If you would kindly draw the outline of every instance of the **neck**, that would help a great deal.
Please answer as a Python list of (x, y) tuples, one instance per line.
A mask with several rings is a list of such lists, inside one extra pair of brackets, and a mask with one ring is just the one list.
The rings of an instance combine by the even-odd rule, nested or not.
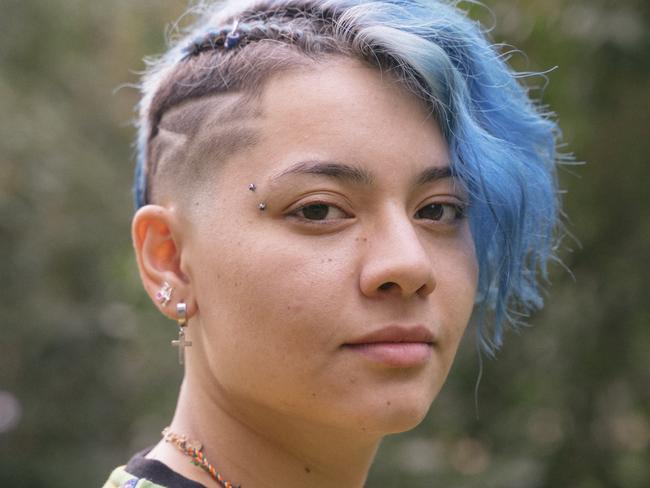
[[(301, 487), (328, 488), (332, 487), (359, 488), (363, 486), (380, 441), (378, 437), (361, 438), (357, 433), (346, 432), (324, 425), (314, 425), (293, 417), (289, 417), (241, 402), (225, 401), (223, 396), (213, 389), (202, 387), (201, 383), (185, 379), (182, 385), (176, 412), (171, 425), (171, 431), (196, 439), (202, 443), (206, 457), (229, 482), (246, 488)], [(189, 463), (189, 458), (162, 441), (148, 456), (160, 460), (183, 475), (210, 487), (217, 485), (206, 473)]]

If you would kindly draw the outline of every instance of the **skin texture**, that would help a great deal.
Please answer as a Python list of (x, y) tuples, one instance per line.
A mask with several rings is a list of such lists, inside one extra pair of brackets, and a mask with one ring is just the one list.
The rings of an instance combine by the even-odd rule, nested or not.
[[(362, 487), (382, 436), (411, 429), (423, 419), (445, 380), (473, 308), (478, 270), (468, 221), (456, 218), (454, 207), (466, 197), (451, 177), (416, 185), (417, 177), (428, 168), (449, 166), (448, 149), (437, 125), (422, 103), (385, 74), (353, 60), (331, 60), (313, 67), (275, 76), (266, 83), (260, 102), (260, 116), (251, 122), (258, 132), (257, 143), (218, 164), (212, 177), (184, 204), (171, 193), (138, 211), (133, 221), (133, 236), (142, 279), (151, 299), (166, 280), (174, 287), (173, 303), (159, 309), (172, 319), (178, 299), (188, 303), (189, 320), (186, 372), (171, 430), (203, 441), (206, 455), (228, 479), (248, 487)], [(426, 361), (413, 367), (389, 367), (343, 345), (390, 324), (423, 325), (436, 337)], [(319, 174), (281, 174), (300, 161), (334, 161), (358, 168), (373, 181), (366, 183)], [(216, 484), (167, 443), (160, 442), (149, 455), (209, 487)], [(427, 210), (431, 203), (442, 204), (443, 216)], [(327, 219), (313, 221), (319, 210)], [(260, 202), (267, 203), (265, 212), (257, 209)], [(248, 189), (250, 182), (258, 186), (254, 193)], [(319, 203), (332, 207), (309, 207)]]

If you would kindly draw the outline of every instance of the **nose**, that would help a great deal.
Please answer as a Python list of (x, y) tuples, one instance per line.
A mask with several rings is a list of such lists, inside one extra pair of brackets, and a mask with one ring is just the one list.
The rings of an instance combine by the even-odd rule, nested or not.
[(396, 211), (376, 225), (375, 231), (368, 236), (367, 249), (364, 255), (360, 278), (360, 287), (363, 294), (372, 298), (392, 295), (407, 298), (416, 295), (424, 298), (434, 291), (436, 284), (432, 260), (427, 248), (418, 235), (409, 217), (402, 211)]

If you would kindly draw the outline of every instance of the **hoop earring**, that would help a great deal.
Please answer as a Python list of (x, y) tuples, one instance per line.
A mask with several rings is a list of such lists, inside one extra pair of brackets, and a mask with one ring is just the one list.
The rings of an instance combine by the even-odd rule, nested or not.
[(185, 327), (187, 327), (187, 305), (183, 302), (179, 302), (176, 307), (178, 318), (177, 320), (179, 329), (178, 334), (178, 339), (170, 341), (173, 347), (178, 347), (178, 357), (180, 366), (184, 364), (185, 354), (185, 347), (192, 347), (192, 341), (185, 341)]

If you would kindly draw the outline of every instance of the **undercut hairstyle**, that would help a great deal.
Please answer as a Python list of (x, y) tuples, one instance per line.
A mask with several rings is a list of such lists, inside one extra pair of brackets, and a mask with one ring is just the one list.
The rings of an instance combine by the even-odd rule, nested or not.
[(547, 281), (547, 264), (553, 260), (562, 231), (556, 169), (562, 159), (557, 150), (561, 135), (552, 114), (535, 103), (518, 79), (523, 77), (508, 66), (505, 58), (489, 41), (483, 28), (459, 8), (459, 1), (417, 0), (233, 0), (218, 2), (202, 1), (192, 10), (199, 15), (197, 21), (159, 59), (149, 61), (142, 83), (137, 148), (137, 163), (134, 188), (136, 208), (154, 201), (173, 185), (199, 185), (231, 155), (257, 142), (254, 121), (264, 82), (279, 72), (310, 66), (339, 56), (359, 60), (393, 77), (424, 103), (439, 125), (450, 151), (452, 174), (469, 194), (469, 219), (479, 265), (479, 279), (475, 319), (480, 348), (492, 355), (501, 345), (505, 326), (517, 326), (530, 312), (543, 306), (541, 281)]

